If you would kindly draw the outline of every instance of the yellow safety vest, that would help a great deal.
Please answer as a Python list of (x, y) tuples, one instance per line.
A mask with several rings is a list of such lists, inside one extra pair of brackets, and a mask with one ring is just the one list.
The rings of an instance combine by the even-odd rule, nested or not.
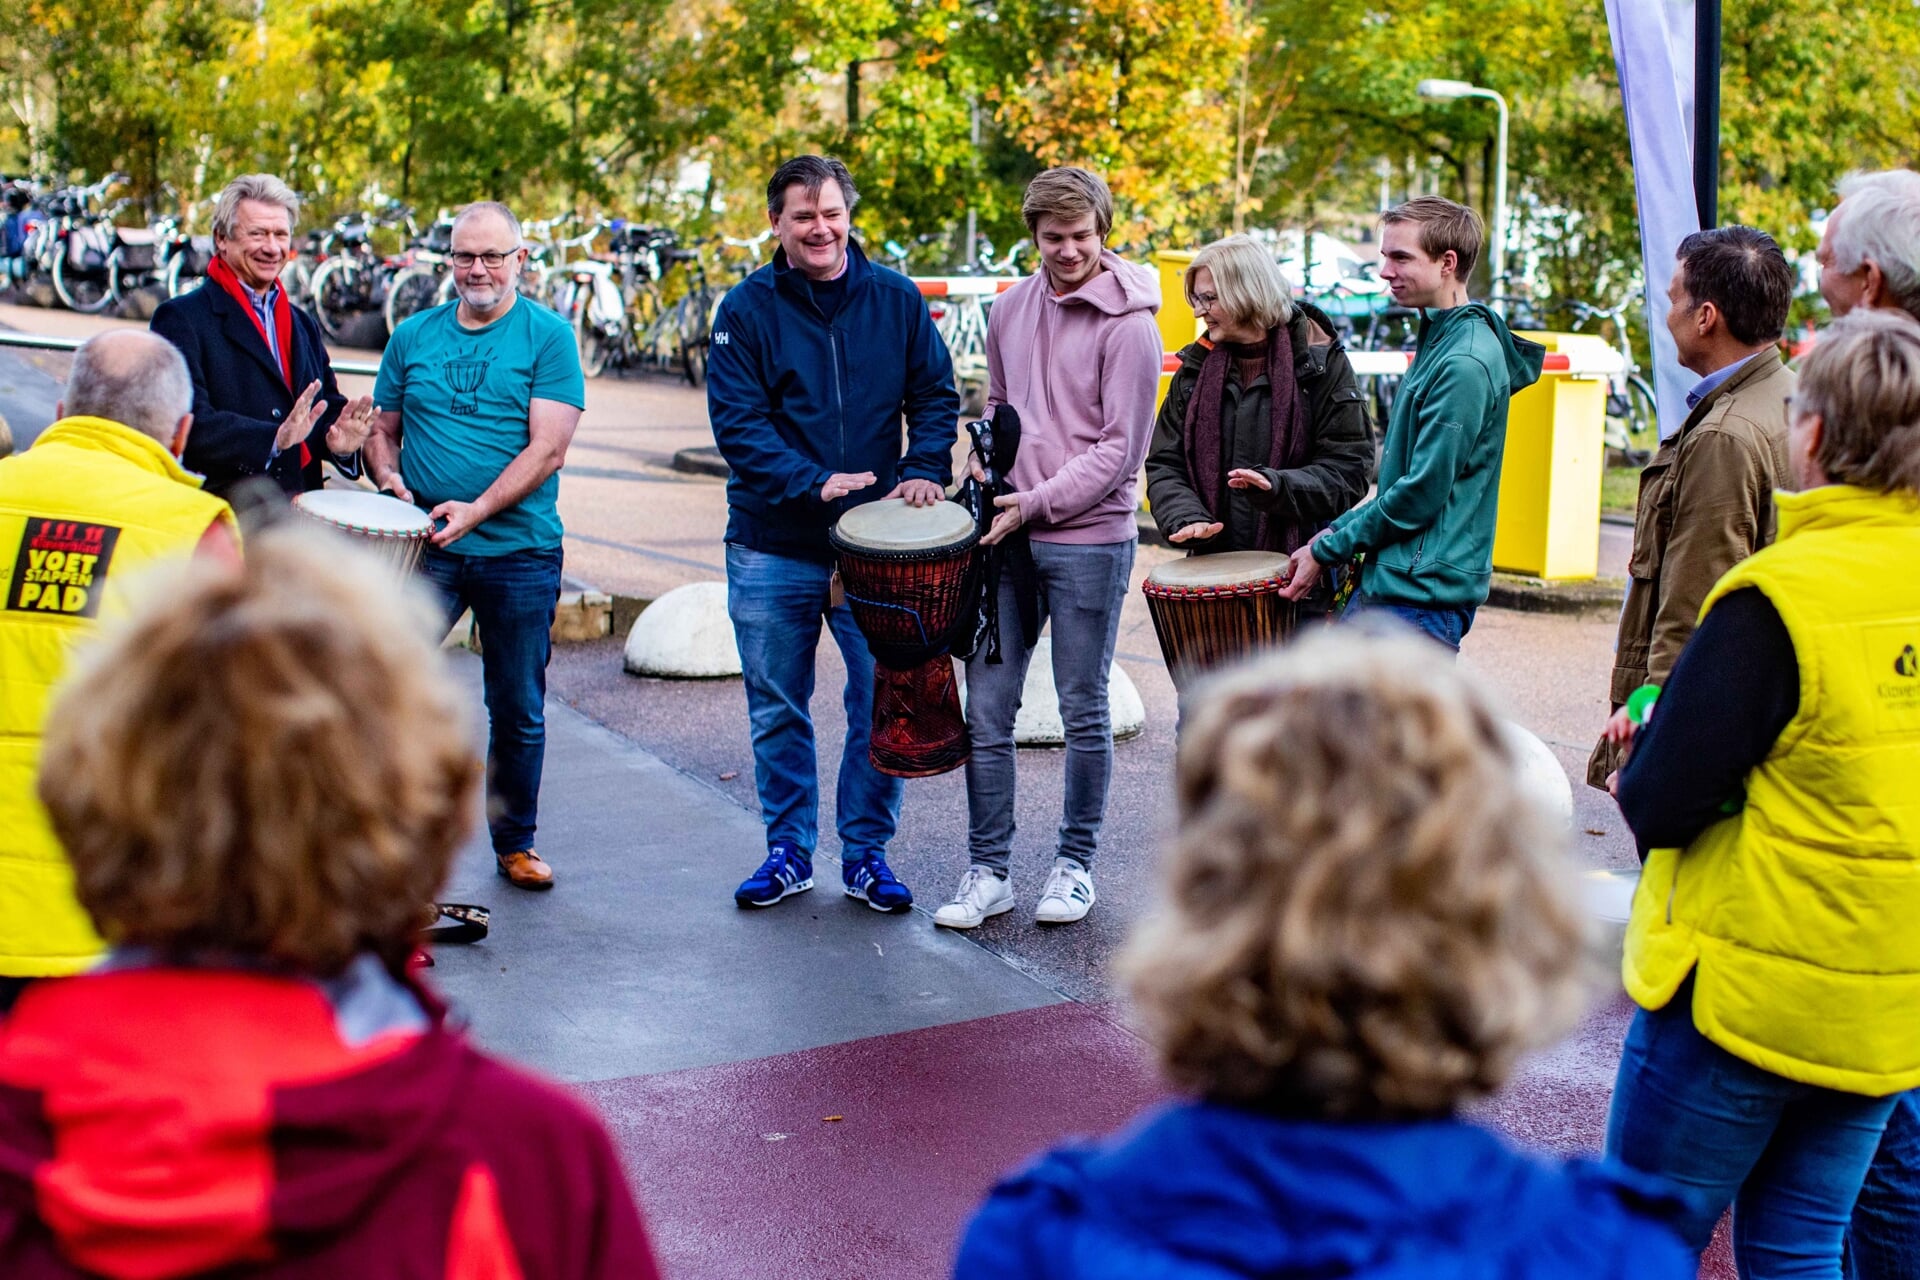
[(0, 976), (49, 976), (80, 971), (96, 958), (103, 946), (73, 894), (72, 873), (35, 792), (41, 738), (53, 691), (76, 644), (125, 607), (119, 589), (133, 572), (158, 560), (188, 557), (213, 523), (235, 523), (227, 503), (201, 491), (199, 478), (185, 471), (160, 442), (136, 430), (96, 417), (68, 417), (50, 426), (27, 452), (0, 461)]
[(1776, 543), (1731, 569), (1709, 594), (1702, 616), (1731, 591), (1752, 587), (1763, 591), (1787, 626), (1799, 669), (1799, 707), (1768, 756), (1747, 778), (1744, 808), (1701, 833), (1687, 849), (1652, 851), (1635, 895), (1622, 970), (1628, 992), (1643, 1008), (1661, 1008), (1696, 968), (1692, 1015), (1698, 1030), (1713, 1043), (1760, 1068), (1802, 1083), (1877, 1097), (1920, 1086), (1920, 499), (1843, 486), (1776, 495), (1780, 527)]

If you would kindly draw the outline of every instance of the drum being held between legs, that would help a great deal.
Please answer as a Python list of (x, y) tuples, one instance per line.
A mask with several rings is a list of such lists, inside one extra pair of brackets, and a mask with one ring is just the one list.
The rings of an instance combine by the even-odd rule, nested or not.
[(898, 777), (930, 777), (962, 766), (968, 757), (969, 744), (950, 652), (953, 631), (961, 622), (975, 571), (978, 534), (972, 514), (952, 501), (916, 508), (899, 499), (884, 499), (854, 508), (843, 516), (830, 533), (847, 602), (876, 659), (875, 688), (870, 755), (876, 769)]

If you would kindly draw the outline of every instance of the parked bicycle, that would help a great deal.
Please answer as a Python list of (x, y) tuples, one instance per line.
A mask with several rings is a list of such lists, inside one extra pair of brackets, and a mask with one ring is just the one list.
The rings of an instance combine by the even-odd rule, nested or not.
[(394, 203), (378, 214), (356, 213), (342, 216), (322, 238), (319, 250), (321, 261), (313, 273), (309, 287), (310, 306), (327, 336), (335, 341), (346, 341), (363, 315), (384, 310), (391, 269), (372, 244), (372, 235), (377, 228), (408, 225), (412, 210)]
[(384, 313), (389, 336), (406, 319), (419, 312), (451, 300), (454, 295), (454, 284), (449, 257), (452, 251), (452, 217), (443, 213), (422, 235), (414, 236), (397, 261), (402, 264), (392, 275), (386, 290)]
[(1651, 459), (1652, 451), (1647, 445), (1658, 440), (1658, 407), (1654, 389), (1640, 371), (1632, 346), (1626, 317), (1641, 295), (1636, 287), (1610, 309), (1578, 301), (1569, 304), (1576, 323), (1580, 325), (1603, 319), (1611, 328), (1610, 340), (1622, 357), (1621, 370), (1609, 378), (1604, 438), (1609, 464), (1642, 467)]

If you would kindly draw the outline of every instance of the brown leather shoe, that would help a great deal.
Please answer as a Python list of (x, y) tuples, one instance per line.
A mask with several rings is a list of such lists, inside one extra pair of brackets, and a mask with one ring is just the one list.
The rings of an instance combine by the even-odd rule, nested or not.
[(515, 887), (531, 890), (548, 890), (554, 885), (553, 869), (534, 851), (529, 849), (496, 855), (498, 873), (508, 879)]

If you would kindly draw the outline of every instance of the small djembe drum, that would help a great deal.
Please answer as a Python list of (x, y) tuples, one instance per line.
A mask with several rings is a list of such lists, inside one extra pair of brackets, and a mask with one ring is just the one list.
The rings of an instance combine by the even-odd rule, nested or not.
[(1228, 552), (1173, 560), (1152, 570), (1142, 587), (1173, 683), (1182, 694), (1207, 671), (1284, 642), (1294, 632), (1296, 605), (1280, 596), (1281, 577), (1289, 557), (1274, 552)]
[(858, 506), (842, 516), (830, 532), (846, 600), (877, 662), (869, 756), (877, 770), (898, 777), (929, 777), (950, 771), (965, 764), (971, 750), (950, 654), (951, 642), (971, 593), (978, 533), (972, 513), (950, 501), (917, 508), (899, 499), (886, 499)]
[(393, 496), (356, 489), (321, 489), (296, 495), (292, 504), (296, 513), (352, 538), (359, 545), (388, 562), (398, 576), (408, 576), (417, 568), (433, 531), (433, 522), (425, 512)]

